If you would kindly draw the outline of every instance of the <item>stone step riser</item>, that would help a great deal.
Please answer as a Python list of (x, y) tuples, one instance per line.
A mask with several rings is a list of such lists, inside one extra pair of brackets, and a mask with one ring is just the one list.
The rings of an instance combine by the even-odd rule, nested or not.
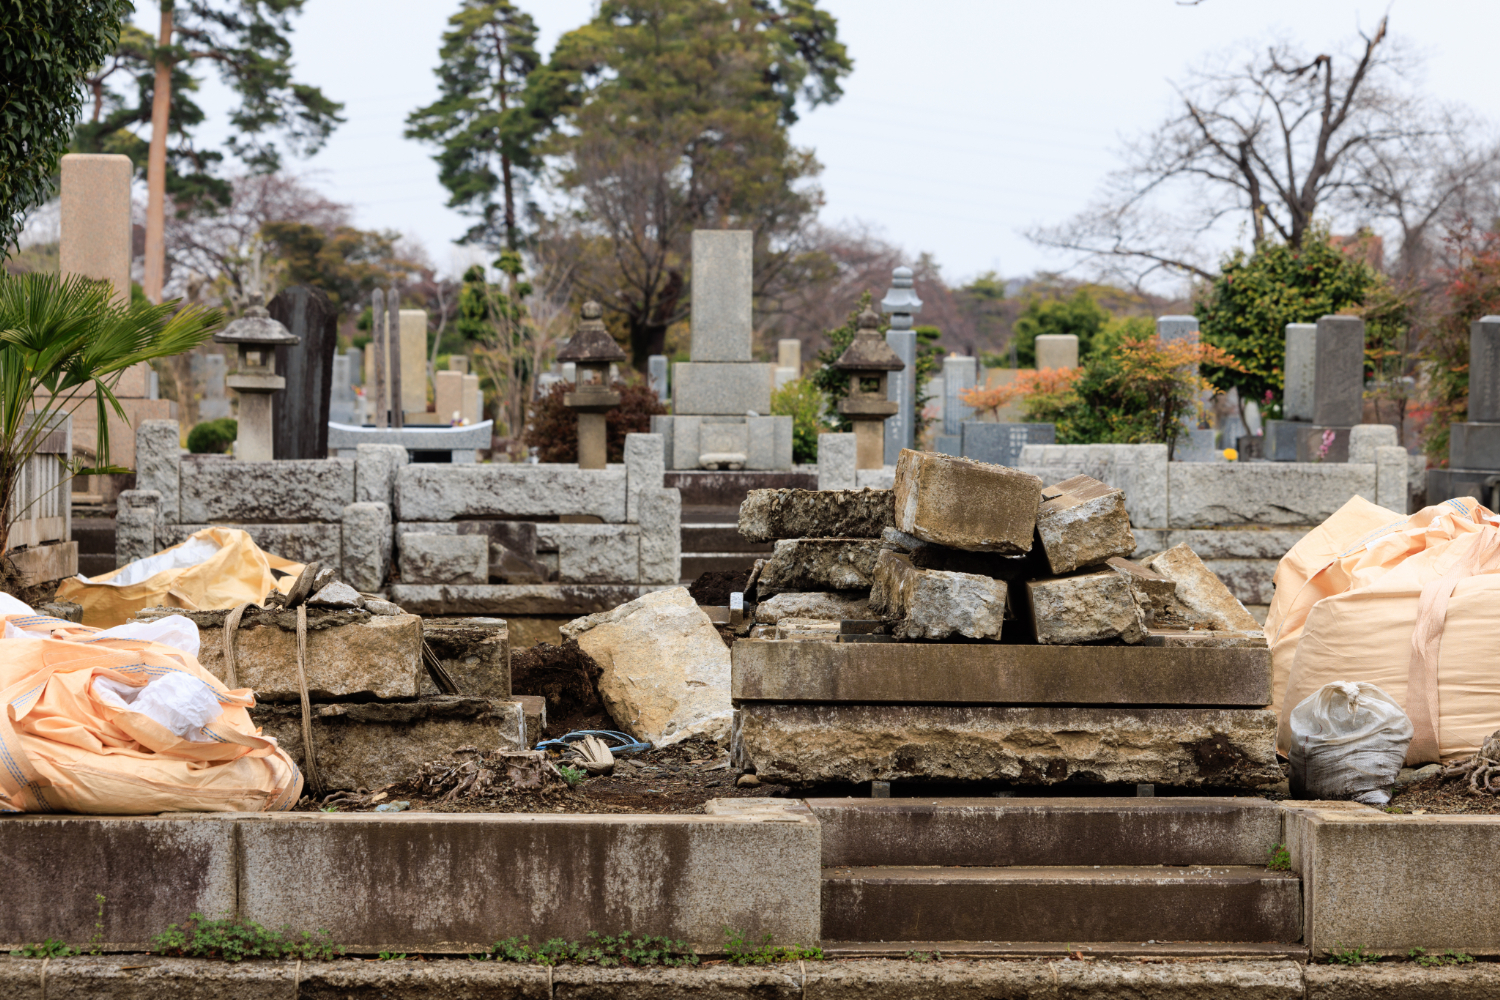
[(1281, 810), (1268, 799), (1202, 798), (1144, 799), (811, 799), (807, 801), (822, 827), (822, 856), (824, 866), (932, 865), (945, 866), (1087, 865), (1264, 865), (1271, 846), (1283, 841)]
[(822, 933), (826, 940), (858, 941), (907, 940), (1068, 942), (1169, 940), (1189, 941), (1295, 942), (1302, 938), (1300, 881), (1292, 877), (1238, 875), (1218, 878), (1149, 877), (1091, 882), (1037, 873), (1034, 877), (946, 878), (939, 873), (914, 877), (888, 876), (875, 869), (867, 877), (825, 874), (822, 889)]

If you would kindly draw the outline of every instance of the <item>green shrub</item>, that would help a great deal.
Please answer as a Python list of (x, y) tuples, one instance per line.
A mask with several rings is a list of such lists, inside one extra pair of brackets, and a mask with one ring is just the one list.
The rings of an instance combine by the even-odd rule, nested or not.
[[(575, 388), (572, 383), (560, 382), (553, 385), (548, 394), (532, 403), (523, 441), (526, 445), (538, 447), (538, 461), (545, 463), (577, 463), (577, 413), (565, 405), (564, 396)], [(606, 413), (607, 462), (618, 463), (623, 461), (625, 436), (634, 433), (650, 433), (651, 415), (665, 414), (666, 410), (653, 390), (642, 381), (617, 382), (611, 387), (621, 395), (620, 405)]]
[(237, 420), (228, 417), (201, 422), (195, 425), (188, 435), (187, 444), (190, 453), (201, 454), (229, 453), (237, 437)]
[(279, 930), (270, 930), (257, 923), (232, 919), (209, 920), (194, 912), (183, 925), (174, 925), (152, 938), (152, 954), (181, 957), (220, 958), (231, 963), (250, 958), (294, 958), (306, 960), (328, 960), (343, 953), (343, 949), (334, 945), (328, 931), (320, 930), (316, 936), (308, 931), (296, 936), (285, 926)]
[(799, 378), (784, 385), (774, 392), (771, 399), (771, 414), (777, 416), (790, 416), (793, 420), (793, 461), (797, 464), (815, 463), (817, 455), (818, 436), (825, 428), (821, 419), (824, 406), (824, 397), (815, 384), (809, 380)]

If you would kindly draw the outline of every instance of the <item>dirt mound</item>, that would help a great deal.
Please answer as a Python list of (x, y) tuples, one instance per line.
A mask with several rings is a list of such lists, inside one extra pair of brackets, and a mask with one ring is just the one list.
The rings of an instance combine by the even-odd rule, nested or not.
[(729, 601), (729, 595), (734, 592), (742, 592), (749, 579), (749, 569), (736, 571), (711, 571), (703, 573), (689, 586), (689, 593), (699, 605), (727, 607)]
[(619, 729), (598, 696), (597, 683), (601, 670), (591, 657), (570, 640), (560, 646), (542, 643), (527, 649), (513, 651), (511, 655), (511, 685), (513, 694), (541, 696), (547, 700), (547, 725), (544, 731), (547, 738), (554, 738), (578, 729)]

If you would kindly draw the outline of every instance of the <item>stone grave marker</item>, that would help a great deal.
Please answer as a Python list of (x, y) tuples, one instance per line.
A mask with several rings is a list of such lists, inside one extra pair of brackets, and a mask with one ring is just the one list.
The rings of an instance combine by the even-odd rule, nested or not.
[(271, 317), (284, 325), (300, 343), (276, 346), (276, 373), (286, 379), (285, 391), (276, 396), (272, 408), (273, 453), (277, 460), (323, 458), (327, 456), (334, 353), (337, 341), (337, 315), (324, 292), (317, 288), (294, 286), (281, 291), (266, 307)]
[(893, 270), (892, 284), (880, 304), (882, 312), (890, 315), (891, 321), (886, 336), (887, 343), (906, 365), (902, 371), (891, 373), (888, 385), (888, 397), (900, 404), (897, 413), (886, 422), (885, 464), (895, 466), (902, 449), (915, 447), (916, 410), (915, 373), (917, 338), (913, 328), (913, 318), (921, 311), (922, 303), (915, 292), (912, 269), (902, 266)]

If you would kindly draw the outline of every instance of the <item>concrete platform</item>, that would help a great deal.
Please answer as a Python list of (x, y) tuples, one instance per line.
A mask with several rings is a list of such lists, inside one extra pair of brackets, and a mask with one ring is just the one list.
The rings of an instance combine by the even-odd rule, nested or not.
[(1254, 788), (1284, 780), (1275, 756), (1276, 715), (1261, 709), (798, 704), (746, 702), (735, 713), (733, 752), (742, 766), (753, 766), (761, 779), (794, 785), (881, 780), (1001, 781), (1021, 785), (1144, 783), (1191, 787)]
[(822, 947), (826, 959), (838, 960), (879, 958), (888, 959), (906, 959), (913, 953), (940, 954), (943, 959), (1051, 959), (1093, 960), (1114, 959), (1142, 962), (1224, 960), (1229, 959), (1307, 961), (1309, 951), (1300, 944), (1234, 942), (1096, 942), (1085, 944), (1066, 942), (891, 941), (875, 942), (853, 942), (825, 940)]
[(732, 649), (731, 696), (738, 701), (924, 704), (1176, 705), (1262, 708), (1271, 701), (1271, 667), (1268, 649), (1105, 646), (1035, 646), (983, 643), (806, 644), (770, 640), (737, 642)]
[[(102, 951), (143, 951), (152, 936), (196, 911), (212, 916), (230, 914), (271, 927), (327, 928), (335, 942), (359, 955), (386, 951), (469, 954), (510, 936), (582, 940), (588, 932), (664, 935), (709, 951), (722, 950), (725, 925), (787, 944), (819, 940), (818, 825), (805, 809), (790, 805), (722, 815), (375, 814), (285, 814), (112, 817), (7, 816), (0, 819), (0, 855), (6, 859), (0, 920), (0, 948), (7, 950), (51, 937), (78, 944), (95, 935), (96, 893), (107, 897), (99, 945)], [(190, 992), (106, 993), (80, 989), (76, 996), (198, 996)], [(49, 996), (69, 996), (49, 977)], [(0, 986), (0, 996), (29, 996)], [(293, 996), (289, 981), (274, 995)], [(158, 962), (131, 956), (136, 967)], [(341, 990), (308, 995), (347, 996)]]
[(1139, 798), (984, 798), (814, 798), (806, 801), (821, 825), (823, 865), (892, 866), (918, 860), (940, 866), (1077, 865), (1264, 865), (1269, 847), (1282, 841), (1282, 810), (1276, 802), (1257, 798), (1203, 797)]
[(1089, 866), (1081, 867), (839, 867), (822, 871), (823, 933), (832, 940), (933, 940), (1078, 942), (1132, 940), (1295, 942), (1302, 937), (1301, 887), (1296, 875), (1266, 871), (1265, 867), (1227, 866), (1182, 868)]

